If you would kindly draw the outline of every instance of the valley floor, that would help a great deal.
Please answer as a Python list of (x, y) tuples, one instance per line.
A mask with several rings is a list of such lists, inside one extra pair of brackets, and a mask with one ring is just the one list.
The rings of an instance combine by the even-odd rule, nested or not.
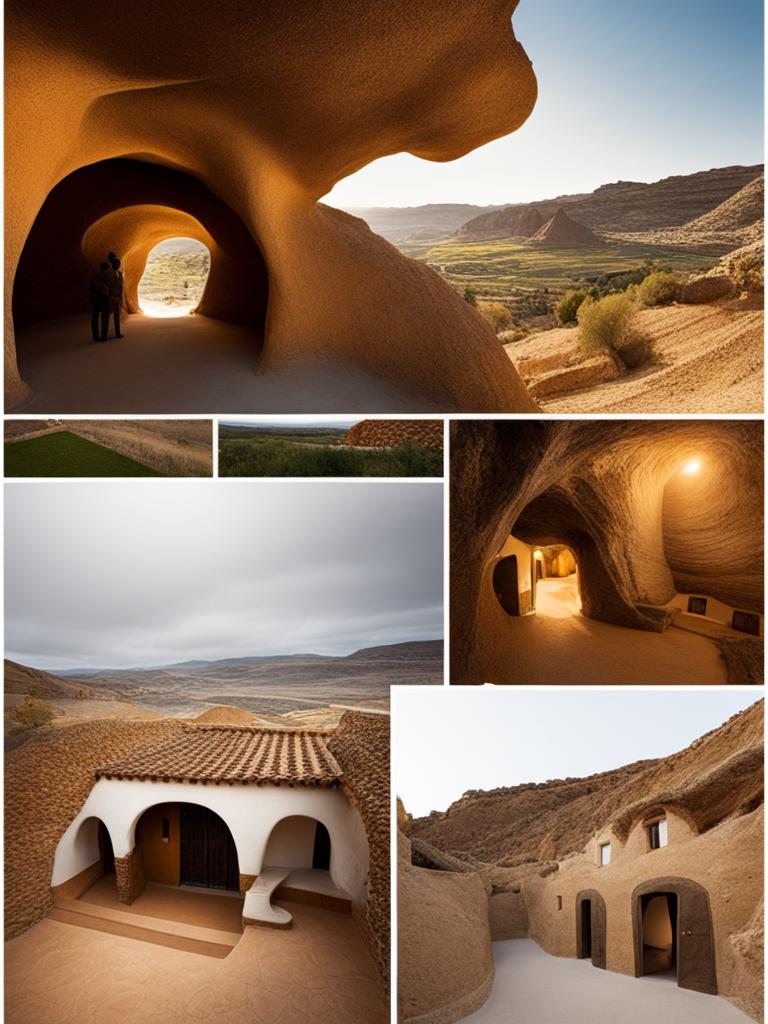
[(673, 1021), (677, 1024), (748, 1024), (751, 1019), (722, 998), (678, 988), (673, 976), (667, 974), (636, 978), (593, 967), (589, 961), (555, 957), (545, 953), (532, 939), (518, 939), (493, 943), (496, 976), (491, 995), (482, 1008), (463, 1020), (475, 1024), (617, 1024), (645, 1024), (649, 1021)]

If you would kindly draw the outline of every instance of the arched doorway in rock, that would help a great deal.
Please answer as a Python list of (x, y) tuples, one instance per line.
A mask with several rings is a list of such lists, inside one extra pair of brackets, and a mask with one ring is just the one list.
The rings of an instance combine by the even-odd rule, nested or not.
[(148, 254), (144, 271), (137, 286), (138, 305), (141, 312), (147, 316), (161, 318), (181, 317), (193, 313), (198, 307), (203, 295), (210, 268), (210, 251), (202, 241), (186, 237), (174, 237), (160, 242)]
[(595, 890), (585, 890), (578, 893), (576, 899), (576, 935), (577, 957), (581, 959), (590, 959), (594, 967), (606, 969), (606, 909), (604, 900), (600, 893)]
[(493, 588), (500, 605), (509, 616), (520, 616), (520, 598), (518, 564), (518, 557), (513, 554), (502, 557), (496, 564), (493, 571)]
[(673, 877), (653, 879), (637, 886), (632, 894), (632, 912), (634, 943), (635, 977), (663, 971), (675, 972), (678, 986), (709, 994), (718, 994), (712, 921), (709, 896), (705, 888), (689, 879)]
[(183, 885), (228, 891), (239, 891), (239, 872), (237, 851), (230, 829), (221, 817), (207, 808), (194, 803), (168, 803), (155, 805), (144, 811), (136, 825), (136, 852), (146, 881), (170, 885)]

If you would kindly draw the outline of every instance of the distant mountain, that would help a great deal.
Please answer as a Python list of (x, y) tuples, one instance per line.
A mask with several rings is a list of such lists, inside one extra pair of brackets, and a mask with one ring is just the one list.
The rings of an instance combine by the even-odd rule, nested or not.
[(347, 656), (347, 660), (406, 660), (438, 658), (442, 660), (444, 645), (442, 640), (424, 641), (406, 642), (398, 644), (377, 646), (358, 650)]
[[(600, 234), (606, 233), (635, 242), (644, 240), (637, 234), (679, 227), (710, 213), (763, 175), (763, 165), (721, 167), (688, 175), (669, 177), (653, 183), (621, 181), (601, 186), (592, 193), (567, 195), (533, 202), (471, 208), (463, 205), (414, 207), (406, 209), (379, 208), (353, 211), (367, 221), (373, 230), (397, 244), (449, 237), (452, 233), (465, 240), (507, 237), (529, 237), (534, 232), (521, 227), (521, 215), (541, 217), (541, 225), (554, 216), (561, 207), (575, 220)], [(457, 216), (468, 209), (470, 216), (457, 223)]]

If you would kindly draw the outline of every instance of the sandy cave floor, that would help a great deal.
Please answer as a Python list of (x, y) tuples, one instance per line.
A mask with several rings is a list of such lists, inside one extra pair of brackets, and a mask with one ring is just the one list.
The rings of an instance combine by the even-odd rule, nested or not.
[(373, 962), (354, 923), (348, 916), (297, 904), (286, 904), (294, 916), (294, 928), (285, 931), (250, 926), (225, 960), (189, 953), (46, 919), (5, 945), (6, 1021), (10, 1024), (174, 1024), (215, 1021), (227, 1024), (386, 1024), (389, 1018)]
[[(648, 632), (589, 619), (581, 614), (577, 590), (576, 576), (564, 578), (540, 580), (537, 585), (537, 609), (535, 614), (508, 620), (507, 645), (504, 653), (505, 681), (512, 684), (676, 684), (727, 685), (727, 668), (714, 642), (705, 637), (673, 628), (661, 633)], [(496, 665), (502, 660), (496, 651)]]
[(410, 399), (355, 367), (306, 362), (282, 371), (258, 371), (254, 333), (250, 329), (197, 315), (163, 319), (136, 314), (124, 319), (125, 338), (95, 345), (91, 340), (88, 314), (81, 317), (67, 317), (32, 325), (16, 333), (20, 374), (33, 391), (31, 398), (13, 412), (59, 414), (117, 413), (170, 414), (268, 412), (378, 412), (429, 411), (417, 397)]
[(545, 952), (532, 939), (517, 939), (493, 943), (496, 974), (491, 995), (482, 1008), (463, 1020), (475, 1024), (628, 1024), (645, 1024), (649, 1021), (666, 1021), (682, 1024), (751, 1024), (751, 1019), (722, 998), (678, 988), (671, 974), (636, 978), (593, 967), (589, 961), (555, 957)]

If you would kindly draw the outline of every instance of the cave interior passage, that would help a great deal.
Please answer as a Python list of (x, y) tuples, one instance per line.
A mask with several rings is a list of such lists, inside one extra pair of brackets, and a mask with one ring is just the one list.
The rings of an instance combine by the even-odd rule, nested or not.
[(642, 970), (644, 975), (660, 973), (676, 972), (677, 918), (677, 897), (675, 893), (650, 893), (642, 897)]

